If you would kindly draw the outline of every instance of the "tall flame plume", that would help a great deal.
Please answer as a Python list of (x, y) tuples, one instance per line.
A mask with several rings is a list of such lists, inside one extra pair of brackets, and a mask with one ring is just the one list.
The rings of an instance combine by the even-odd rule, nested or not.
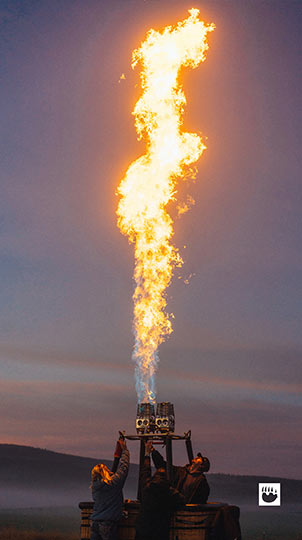
[(205, 52), (208, 48), (207, 34), (215, 28), (214, 24), (207, 25), (199, 19), (199, 9), (190, 9), (188, 18), (174, 26), (168, 26), (161, 32), (151, 29), (139, 48), (133, 51), (132, 68), (141, 63), (141, 80), (142, 94), (134, 107), (135, 124), (139, 139), (146, 138), (146, 153), (131, 164), (117, 190), (120, 197), (117, 211), (119, 228), (135, 246), (135, 259), (134, 324), (135, 344), (133, 355), (136, 365), (135, 371), (138, 402), (155, 403), (155, 375), (158, 363), (158, 347), (172, 331), (170, 316), (166, 311), (166, 290), (170, 283), (174, 267), (183, 265), (177, 248), (171, 242), (173, 231), (173, 220), (165, 209), (170, 200), (175, 200), (177, 179), (185, 176), (191, 163), (196, 162), (206, 148), (198, 134), (181, 132), (182, 116), (186, 100), (178, 78), (181, 66), (196, 68), (205, 58)]

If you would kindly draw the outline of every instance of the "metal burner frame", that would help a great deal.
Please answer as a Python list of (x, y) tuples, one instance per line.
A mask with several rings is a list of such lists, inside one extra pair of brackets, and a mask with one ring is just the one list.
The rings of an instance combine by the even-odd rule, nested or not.
[[(193, 452), (191, 438), (191, 429), (183, 435), (178, 435), (173, 432), (161, 433), (149, 433), (129, 435), (124, 432), (121, 432), (124, 438), (130, 441), (136, 440), (140, 441), (140, 453), (139, 474), (139, 478), (144, 461), (145, 453), (145, 442), (151, 439), (154, 445), (164, 445), (166, 449), (167, 477), (170, 483), (173, 479), (173, 464), (172, 441), (180, 440), (184, 440), (186, 447), (189, 462), (191, 465), (193, 458)], [(138, 481), (137, 499), (141, 500), (140, 486)]]

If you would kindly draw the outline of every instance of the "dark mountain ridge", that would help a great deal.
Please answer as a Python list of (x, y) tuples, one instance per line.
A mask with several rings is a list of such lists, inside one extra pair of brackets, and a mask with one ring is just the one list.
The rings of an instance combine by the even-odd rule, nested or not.
[(101, 461), (111, 468), (111, 461), (94, 458), (89, 458), (55, 452), (45, 449), (9, 444), (0, 444), (0, 479), (1, 483), (6, 482), (12, 485), (20, 486), (25, 485), (29, 487), (37, 486), (44, 487), (49, 487), (54, 486), (63, 488), (67, 486), (77, 485), (83, 482), (87, 484), (90, 480), (90, 472), (92, 467), (99, 461)]

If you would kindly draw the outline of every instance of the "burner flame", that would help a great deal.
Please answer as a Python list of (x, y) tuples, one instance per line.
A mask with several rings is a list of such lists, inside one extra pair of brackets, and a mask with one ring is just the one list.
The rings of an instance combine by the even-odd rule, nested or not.
[(182, 116), (186, 100), (180, 83), (178, 79), (180, 68), (184, 66), (195, 68), (205, 59), (205, 52), (208, 48), (207, 34), (215, 28), (214, 24), (207, 25), (199, 19), (199, 9), (190, 9), (188, 18), (180, 22), (174, 27), (168, 26), (161, 32), (151, 29), (142, 45), (132, 53), (132, 67), (141, 64), (141, 80), (142, 94), (134, 107), (135, 124), (139, 139), (144, 138), (146, 142), (146, 153), (131, 163), (117, 190), (120, 197), (117, 211), (119, 228), (135, 246), (135, 263), (134, 278), (136, 286), (133, 297), (134, 303), (134, 324), (135, 344), (133, 355), (136, 365), (136, 386), (139, 403), (155, 403), (155, 375), (158, 363), (158, 347), (172, 331), (171, 316), (166, 311), (166, 290), (170, 283), (175, 265), (180, 267), (183, 262), (177, 248), (170, 242), (173, 235), (173, 220), (166, 210), (167, 203), (175, 199), (177, 179), (188, 175), (189, 165), (197, 161), (206, 147), (198, 134), (181, 132)]

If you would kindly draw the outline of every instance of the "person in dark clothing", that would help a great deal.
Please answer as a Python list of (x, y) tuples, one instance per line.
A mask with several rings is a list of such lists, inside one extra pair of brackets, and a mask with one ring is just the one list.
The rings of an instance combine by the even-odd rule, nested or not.
[(225, 505), (220, 508), (216, 515), (215, 519), (213, 523), (213, 537), (218, 540), (242, 540), (240, 524), (239, 520), (240, 516), (240, 511), (239, 507), (231, 505)]
[(135, 540), (169, 540), (169, 528), (172, 512), (185, 504), (184, 497), (176, 490), (169, 485), (164, 468), (158, 468), (151, 478), (151, 470), (150, 455), (153, 443), (149, 440), (146, 444), (146, 452), (143, 466), (140, 473), (140, 483), (142, 496), (140, 509), (136, 524), (136, 533)]
[(124, 440), (119, 440), (117, 443), (115, 454), (120, 454), (120, 458), (116, 473), (111, 472), (103, 463), (97, 464), (92, 470), (92, 481), (91, 486), (94, 503), (92, 516), (91, 533), (91, 540), (117, 540), (117, 532), (118, 522), (122, 515), (123, 501), (123, 494), (122, 490), (128, 473), (130, 455)]
[[(210, 490), (208, 483), (204, 474), (203, 473), (208, 471), (210, 467), (210, 464), (208, 459), (198, 454), (197, 457), (192, 460), (192, 463), (185, 466), (173, 466), (173, 471), (172, 486), (184, 495), (186, 504), (206, 504)], [(152, 458), (156, 468), (166, 468), (166, 463), (160, 453), (152, 448)]]

